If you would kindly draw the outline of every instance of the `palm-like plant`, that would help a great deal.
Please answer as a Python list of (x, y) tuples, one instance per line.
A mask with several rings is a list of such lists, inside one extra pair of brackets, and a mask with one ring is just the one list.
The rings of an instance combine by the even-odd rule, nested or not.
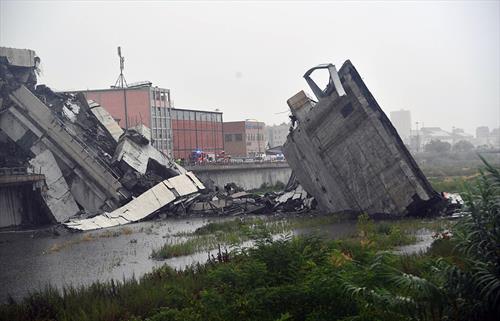
[(500, 311), (500, 172), (482, 158), (485, 167), (476, 186), (471, 188), (465, 196), (467, 210), (471, 213), (460, 221), (454, 229), (453, 241), (458, 243), (453, 261), (441, 258), (434, 260), (430, 270), (432, 277), (428, 278), (405, 273), (396, 269), (393, 264), (387, 262), (389, 254), (385, 253), (378, 254), (370, 265), (358, 265), (357, 279), (342, 276), (344, 292), (359, 302), (362, 309), (373, 315), (382, 315), (386, 320), (397, 318), (409, 320), (498, 320)]
[(481, 157), (485, 165), (485, 171), (481, 172), (480, 178), (474, 189), (470, 188), (465, 196), (466, 204), (470, 214), (459, 223), (456, 229), (456, 237), (458, 241), (458, 248), (465, 258), (463, 271), (468, 275), (468, 284), (463, 284), (471, 290), (475, 299), (479, 301), (474, 307), (474, 314), (481, 320), (495, 320), (500, 314), (500, 172)]

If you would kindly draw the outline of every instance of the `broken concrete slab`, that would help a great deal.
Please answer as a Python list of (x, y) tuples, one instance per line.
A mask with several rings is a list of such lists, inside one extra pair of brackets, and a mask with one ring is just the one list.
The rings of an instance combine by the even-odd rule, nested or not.
[(11, 106), (26, 118), (28, 127), (36, 129), (53, 144), (57, 147), (58, 153), (69, 159), (80, 167), (85, 175), (84, 178), (99, 187), (102, 192), (110, 200), (110, 204), (119, 204), (125, 197), (122, 192), (122, 187), (115, 175), (108, 165), (95, 154), (92, 149), (88, 147), (70, 132), (67, 131), (63, 123), (57, 119), (47, 106), (41, 101), (29, 90), (23, 85), (9, 95), (16, 106)]
[(112, 212), (99, 215), (92, 218), (76, 220), (63, 224), (72, 229), (84, 231), (97, 229), (126, 224), (143, 220), (169, 204), (192, 200), (194, 195), (204, 188), (193, 181), (189, 176), (184, 174), (170, 178), (161, 182), (128, 203)]
[(308, 113), (313, 108), (315, 103), (303, 90), (298, 93), (290, 98), (287, 102), (292, 114), (296, 120), (301, 121), (305, 121)]
[(102, 107), (97, 103), (89, 99), (88, 104), (91, 111), (101, 124), (105, 127), (107, 131), (113, 138), (117, 143), (123, 132), (123, 130), (107, 111), (107, 110)]
[[(290, 133), (284, 146), (284, 153), (298, 180), (305, 190), (315, 198), (322, 210), (329, 212), (349, 212), (375, 214), (387, 214), (396, 216), (411, 215), (427, 215), (442, 198), (434, 191), (410, 154), (387, 117), (373, 97), (350, 61), (346, 61), (338, 73), (329, 65), (320, 66), (319, 69), (327, 68), (331, 74), (328, 86), (323, 90), (313, 89), (319, 101), (315, 104), (302, 93), (288, 100), (292, 112), (302, 109), (308, 113), (297, 114), (298, 125)], [(317, 67), (306, 72), (306, 80)]]
[[(112, 163), (122, 162), (134, 170), (141, 174), (146, 174), (151, 159), (152, 160), (167, 170), (173, 171), (170, 176), (181, 174), (185, 174), (186, 170), (173, 162), (166, 156), (151, 145), (152, 144), (141, 145), (135, 142), (127, 136), (123, 136), (120, 141), (112, 159)], [(122, 170), (126, 171), (126, 167), (122, 166)]]
[(28, 67), (26, 68), (36, 67), (36, 63), (35, 58), (37, 57), (35, 51), (28, 49), (21, 49), (5, 47), (0, 47), (0, 57), (6, 58), (6, 64), (17, 67)]
[(129, 137), (139, 144), (142, 145), (150, 144), (151, 140), (151, 129), (143, 124), (139, 124), (129, 129)]
[(45, 182), (48, 189), (41, 195), (45, 202), (51, 213), (57, 222), (65, 222), (71, 217), (75, 215), (80, 211), (65, 180), (59, 167), (58, 166), (54, 156), (50, 150), (46, 150), (29, 161), (32, 167), (38, 172), (45, 175)]

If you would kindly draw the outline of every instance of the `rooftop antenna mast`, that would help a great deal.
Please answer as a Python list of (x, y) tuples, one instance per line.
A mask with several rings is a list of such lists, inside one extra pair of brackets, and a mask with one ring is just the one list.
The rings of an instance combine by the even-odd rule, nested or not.
[(128, 119), (127, 100), (126, 90), (128, 86), (128, 85), (123, 74), (124, 64), (124, 58), (121, 53), (121, 48), (122, 47), (118, 46), (117, 50), (119, 58), (120, 58), (120, 73), (118, 78), (115, 83), (114, 88), (122, 88), (123, 90), (124, 102), (125, 124), (125, 131), (128, 131), (129, 125)]

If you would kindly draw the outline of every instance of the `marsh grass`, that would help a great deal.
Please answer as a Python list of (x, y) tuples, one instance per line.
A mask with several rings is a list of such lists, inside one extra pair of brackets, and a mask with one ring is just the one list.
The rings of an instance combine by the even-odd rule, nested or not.
[(470, 185), (475, 183), (479, 176), (479, 173), (468, 176), (454, 176), (436, 177), (432, 177), (428, 178), (431, 184), (436, 191), (441, 192), (463, 193), (466, 192), (466, 186)]
[(257, 218), (250, 218), (246, 219), (237, 219), (229, 221), (219, 222), (212, 222), (205, 225), (190, 233), (184, 232), (176, 233), (177, 241), (167, 243), (158, 249), (152, 251), (151, 257), (158, 260), (193, 254), (199, 252), (212, 250), (216, 248), (220, 245), (225, 246), (236, 246), (244, 242), (269, 237), (272, 235), (286, 233), (291, 230), (291, 226), (288, 221), (280, 220), (264, 220)]
[[(152, 251), (151, 255), (153, 259), (161, 260), (215, 249), (220, 245), (234, 247), (246, 241), (268, 238), (273, 235), (290, 233), (295, 229), (299, 228), (323, 226), (337, 223), (342, 218), (332, 215), (323, 215), (311, 217), (297, 217), (285, 219), (281, 218), (242, 218), (221, 222), (211, 222), (199, 228), (193, 232), (180, 232), (176, 234), (176, 240), (167, 243), (159, 248)], [(363, 223), (363, 216), (358, 221), (358, 233), (350, 238), (354, 241), (362, 241), (382, 249), (386, 249), (391, 247), (411, 244), (417, 241), (416, 233), (421, 229), (428, 229), (434, 231), (440, 231), (448, 224), (444, 221), (412, 219), (376, 222), (367, 218), (367, 222)]]

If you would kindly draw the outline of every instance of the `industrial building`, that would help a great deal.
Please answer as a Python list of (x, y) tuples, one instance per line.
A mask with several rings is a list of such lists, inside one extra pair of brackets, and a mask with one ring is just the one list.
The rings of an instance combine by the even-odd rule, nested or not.
[(173, 135), (173, 154), (176, 159), (180, 159), (189, 160), (193, 151), (199, 151), (209, 155), (219, 155), (224, 150), (223, 131), (223, 123), (222, 112), (214, 111), (204, 111), (188, 109), (171, 108), (171, 119)]
[(266, 148), (265, 131), (265, 123), (252, 120), (244, 120), (246, 121), (223, 122), (224, 144), (225, 152), (233, 157), (255, 157), (264, 153)]
[(139, 82), (141, 83), (131, 84), (125, 88), (114, 87), (106, 89), (98, 89), (81, 91), (85, 96), (87, 100), (93, 100), (105, 108), (119, 124), (122, 128), (126, 127), (127, 122), (125, 118), (125, 100), (126, 100), (128, 119), (128, 126), (133, 127), (139, 124), (143, 124), (151, 129), (151, 137), (153, 140), (153, 146), (168, 156), (173, 156), (171, 118), (170, 111), (171, 103), (170, 90), (153, 86), (151, 82)]

